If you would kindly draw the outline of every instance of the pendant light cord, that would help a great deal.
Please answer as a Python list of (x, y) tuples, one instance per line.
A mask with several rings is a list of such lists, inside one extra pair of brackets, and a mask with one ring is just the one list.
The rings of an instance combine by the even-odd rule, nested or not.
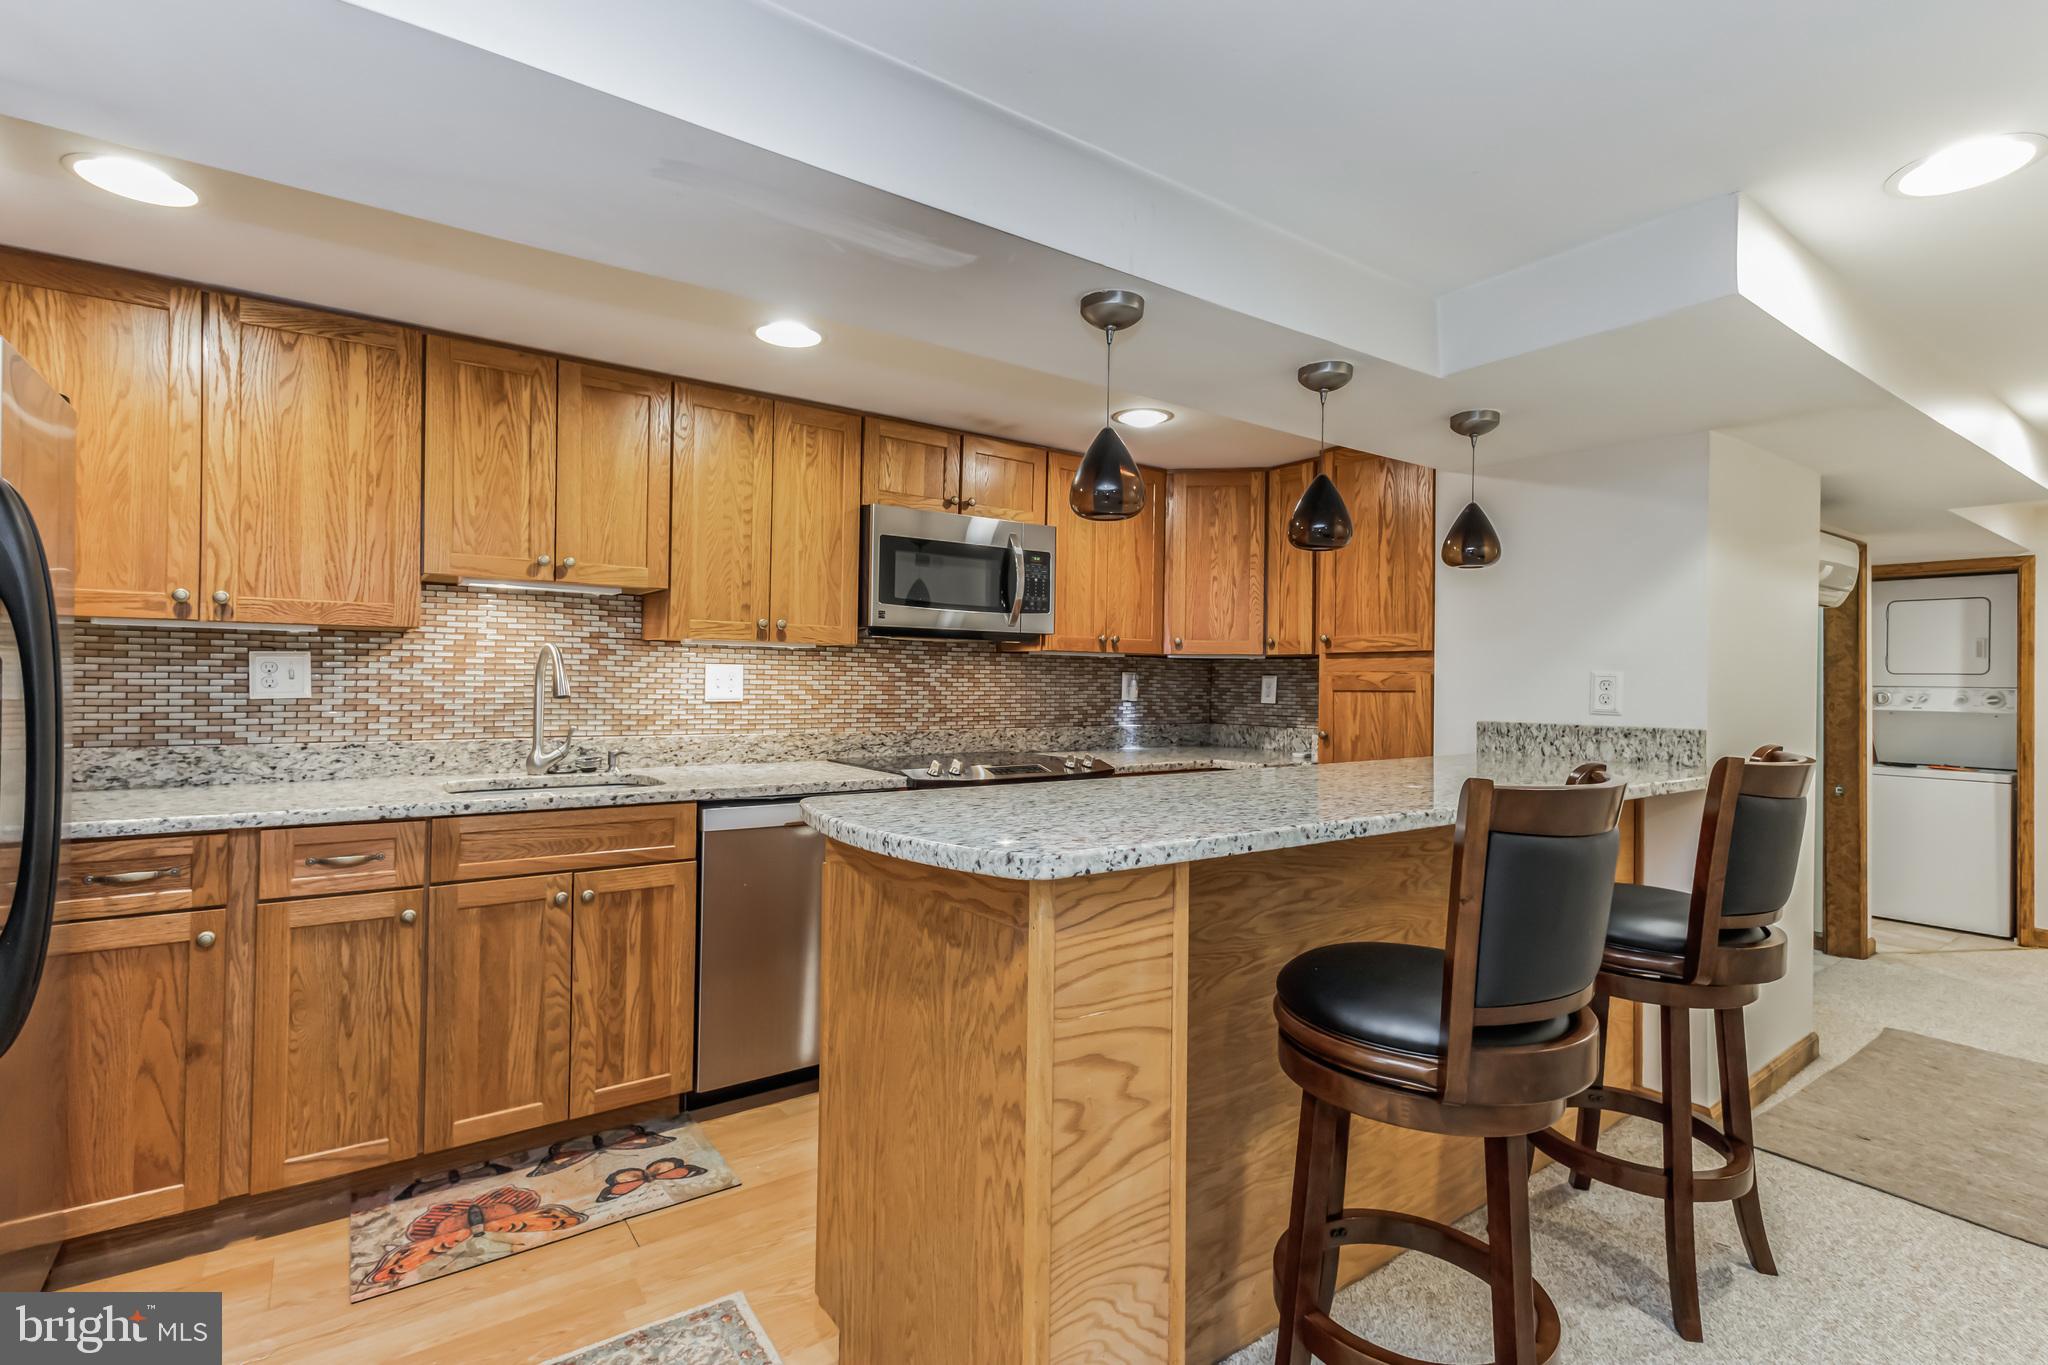
[(1470, 495), (1467, 500), (1476, 504), (1476, 460), (1477, 434), (1473, 433), (1469, 438), (1471, 446), (1470, 484)]
[(1112, 365), (1114, 333), (1116, 329), (1114, 325), (1105, 326), (1105, 427), (1110, 426), (1112, 419), (1111, 415), (1112, 397)]
[(1316, 454), (1318, 458), (1327, 447), (1326, 426), (1328, 389), (1321, 389), (1319, 393), (1319, 442)]

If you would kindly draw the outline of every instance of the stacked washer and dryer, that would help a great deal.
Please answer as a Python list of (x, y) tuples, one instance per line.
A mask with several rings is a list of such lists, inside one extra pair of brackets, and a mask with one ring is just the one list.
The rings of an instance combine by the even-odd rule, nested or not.
[(2016, 576), (2008, 573), (1961, 577), (1880, 580), (1872, 584), (1872, 765), (1870, 786), (1870, 912), (1874, 916), (2004, 938), (2012, 938), (2013, 786), (2018, 750), (2018, 609)]

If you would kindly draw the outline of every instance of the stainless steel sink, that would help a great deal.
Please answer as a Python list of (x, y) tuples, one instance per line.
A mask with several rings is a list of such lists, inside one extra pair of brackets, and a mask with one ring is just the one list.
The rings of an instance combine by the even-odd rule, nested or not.
[(623, 789), (663, 786), (663, 780), (647, 774), (599, 771), (527, 775), (510, 775), (451, 781), (443, 784), (444, 790), (457, 794), (560, 790)]

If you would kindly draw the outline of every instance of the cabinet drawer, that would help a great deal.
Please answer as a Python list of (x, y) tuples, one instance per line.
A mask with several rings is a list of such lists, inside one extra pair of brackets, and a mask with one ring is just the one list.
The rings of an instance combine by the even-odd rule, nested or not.
[(637, 807), (538, 812), (442, 818), (433, 822), (433, 857), (436, 883), (688, 860), (695, 858), (696, 808), (692, 803)]
[(59, 921), (97, 919), (152, 911), (194, 909), (225, 905), (227, 835), (215, 833), (72, 843), (63, 846), (54, 914)]
[(424, 883), (426, 832), (424, 822), (393, 822), (265, 830), (261, 835), (260, 896), (266, 900), (416, 887)]

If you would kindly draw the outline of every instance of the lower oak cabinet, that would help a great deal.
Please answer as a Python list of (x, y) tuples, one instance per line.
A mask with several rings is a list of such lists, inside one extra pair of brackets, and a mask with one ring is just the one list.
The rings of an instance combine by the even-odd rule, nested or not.
[(694, 862), (581, 873), (574, 878), (571, 1055), (569, 1078), (569, 1113), (577, 1117), (677, 1093), (689, 1089), (693, 1038), (694, 948), (696, 933)]
[(1429, 656), (1335, 657), (1325, 655), (1319, 662), (1319, 761), (1346, 762), (1428, 756), (1433, 753), (1433, 661)]

